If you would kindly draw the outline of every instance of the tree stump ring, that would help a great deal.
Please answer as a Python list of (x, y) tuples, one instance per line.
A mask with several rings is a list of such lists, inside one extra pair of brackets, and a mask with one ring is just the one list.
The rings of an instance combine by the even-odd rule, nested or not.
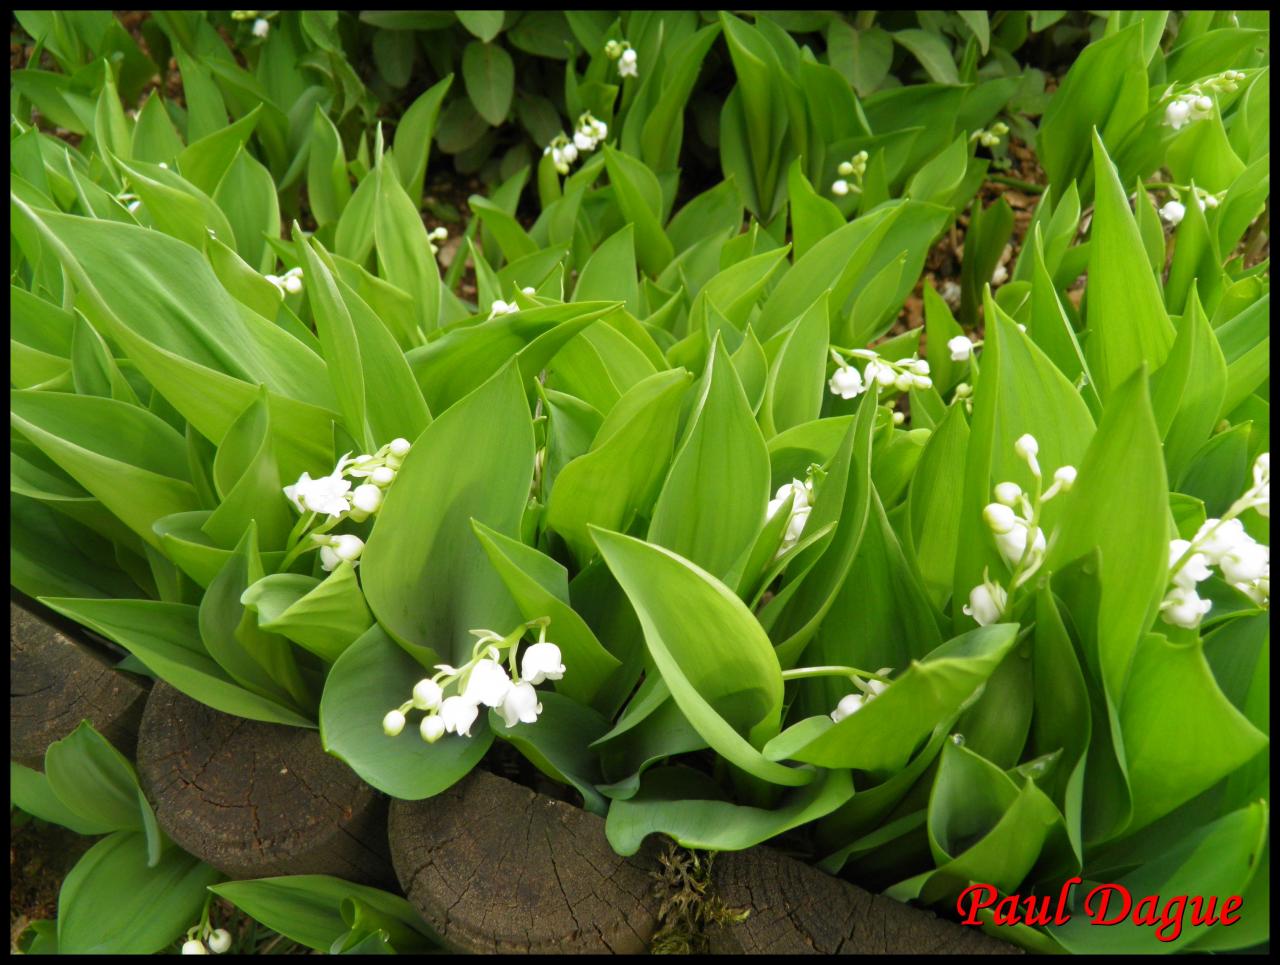
[(114, 669), (111, 658), (77, 641), (33, 611), (11, 601), (10, 687), (11, 699), (11, 760), (42, 772), (45, 751), (50, 744), (68, 736), (85, 719), (127, 757), (134, 758), (137, 735), (148, 690), (147, 679)]
[(360, 780), (345, 763), (325, 753), (315, 731), (249, 720), (224, 714), (193, 700), (159, 681), (146, 705), (138, 740), (138, 769), (143, 790), (154, 807), (160, 827), (179, 845), (234, 879), (299, 874), (327, 874), (364, 884), (386, 886), (394, 883), (386, 839), (386, 798)]
[(606, 840), (603, 819), (484, 771), (476, 771), (445, 792), (426, 801), (392, 801), (389, 824), (393, 860), (402, 888), (430, 925), (456, 950), (477, 953), (644, 953), (657, 926), (658, 900), (653, 890), (658, 848), (650, 846), (628, 859), (615, 854)]

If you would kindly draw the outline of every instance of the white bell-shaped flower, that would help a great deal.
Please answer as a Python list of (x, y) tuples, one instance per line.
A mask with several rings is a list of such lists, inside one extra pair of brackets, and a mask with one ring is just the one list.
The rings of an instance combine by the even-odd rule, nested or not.
[(222, 954), (226, 952), (230, 949), (232, 942), (232, 937), (226, 929), (219, 928), (214, 930), (209, 936), (207, 940), (209, 949), (215, 954)]
[(463, 696), (452, 696), (445, 699), (440, 707), (439, 718), (444, 722), (447, 732), (454, 733), (467, 737), (471, 736), (470, 729), (478, 715), (478, 705)]
[(262, 18), (257, 18), (252, 25), (252, 32), (255, 37), (262, 38), (266, 38), (270, 31), (270, 22)]
[(638, 55), (634, 49), (628, 48), (622, 52), (618, 60), (618, 72), (621, 77), (638, 77)]
[(539, 684), (547, 680), (561, 680), (566, 669), (562, 661), (561, 649), (554, 643), (543, 641), (530, 645), (524, 652), (521, 659), (521, 679), (531, 684)]
[(951, 360), (957, 362), (962, 362), (967, 361), (972, 357), (973, 349), (973, 343), (967, 336), (959, 335), (948, 340), (947, 345), (950, 355)]
[(834, 181), (831, 186), (832, 193), (842, 197), (847, 195), (850, 190), (850, 186), (847, 180), (841, 178)]
[(851, 693), (842, 698), (838, 703), (836, 708), (829, 715), (834, 722), (838, 723), (860, 710), (866, 702), (867, 698), (862, 693)]
[(794, 509), (786, 529), (784, 538), (787, 543), (796, 543), (802, 534), (811, 510), (808, 506), (798, 509)]
[[(995, 538), (997, 547), (1010, 567), (1018, 565), (1026, 552), (1029, 535), (1029, 527), (1025, 521), (1018, 519), (1010, 530), (1004, 533), (997, 534)], [(1026, 565), (1031, 568), (1044, 554), (1046, 547), (1046, 539), (1043, 530), (1037, 526), (1034, 536), (1031, 540), (1031, 551)]]
[(1188, 121), (1191, 110), (1191, 104), (1181, 97), (1173, 100), (1165, 107), (1164, 123), (1178, 131)]
[(792, 512), (808, 508), (812, 501), (812, 489), (810, 485), (797, 479), (793, 479), (790, 483), (783, 484), (777, 491), (774, 499), (770, 500), (767, 507), (767, 518), (771, 519), (780, 509), (789, 497), (793, 497)]
[(429, 744), (435, 743), (445, 734), (447, 729), (445, 721), (441, 716), (433, 714), (422, 718), (419, 729), (421, 738)]
[(1201, 599), (1193, 588), (1175, 586), (1167, 595), (1161, 605), (1161, 614), (1163, 619), (1170, 624), (1189, 629), (1195, 629), (1211, 608), (1212, 604), (1210, 600)]
[(1001, 585), (985, 582), (976, 586), (970, 591), (969, 603), (962, 608), (962, 612), (971, 617), (981, 626), (986, 626), (999, 621), (1007, 603), (1007, 593)]
[(1250, 583), (1265, 576), (1269, 576), (1269, 548), (1250, 539), (1241, 541), (1219, 557), (1219, 566), (1225, 579), (1232, 583)]
[(364, 548), (364, 541), (359, 537), (352, 534), (343, 534), (332, 537), (331, 544), (338, 559), (344, 561), (354, 561), (359, 558)]
[(518, 723), (534, 724), (542, 710), (542, 705), (539, 701), (537, 692), (531, 682), (522, 680), (511, 686), (498, 710), (508, 728), (513, 727)]
[[(1191, 555), (1172, 578), (1175, 584), (1182, 587), (1193, 587), (1212, 575), (1207, 559), (1203, 553), (1197, 552)], [(1169, 565), (1171, 569), (1180, 560), (1191, 546), (1191, 542), (1183, 539), (1175, 539), (1170, 542), (1169, 549)]]
[(501, 704), (512, 684), (511, 680), (502, 665), (491, 659), (485, 658), (478, 661), (469, 673), (462, 695), (467, 701), (495, 708)]
[(1171, 225), (1175, 226), (1179, 224), (1185, 216), (1186, 210), (1185, 206), (1177, 200), (1170, 200), (1163, 205), (1159, 210), (1159, 214), (1162, 219)]
[(865, 389), (861, 373), (854, 367), (847, 364), (838, 368), (831, 377), (828, 384), (832, 393), (844, 399), (852, 399), (861, 394)]
[(402, 732), (406, 722), (405, 715), (398, 710), (392, 710), (385, 715), (382, 722), (382, 727), (386, 735), (392, 737), (396, 736)]
[(439, 707), (443, 698), (443, 690), (439, 683), (429, 678), (424, 678), (414, 686), (412, 694), (414, 708), (421, 710), (433, 710)]
[(210, 954), (204, 943), (197, 940), (188, 940), (182, 945), (181, 954), (186, 955), (203, 955)]
[(350, 510), (347, 494), (351, 487), (351, 482), (337, 473), (313, 479), (304, 471), (295, 484), (284, 488), (284, 493), (301, 512), (314, 512), (328, 515), (333, 518), (339, 517)]
[(326, 544), (320, 547), (319, 552), (323, 571), (331, 572), (341, 564), (342, 560), (332, 546)]
[(1223, 556), (1240, 544), (1249, 539), (1243, 528), (1243, 523), (1238, 519), (1230, 519), (1223, 522), (1216, 518), (1209, 518), (1198, 530), (1193, 540), (1210, 563), (1218, 564)]

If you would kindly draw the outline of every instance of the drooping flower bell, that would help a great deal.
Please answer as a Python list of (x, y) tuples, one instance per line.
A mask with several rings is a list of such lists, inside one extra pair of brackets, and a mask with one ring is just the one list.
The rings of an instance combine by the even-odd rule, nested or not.
[(478, 661), (471, 671), (462, 695), (468, 701), (490, 707), (499, 707), (513, 683), (502, 665), (491, 659), (486, 658)]
[(544, 641), (530, 645), (525, 651), (521, 660), (521, 680), (536, 685), (548, 680), (561, 680), (565, 671), (560, 649), (556, 644)]
[(542, 705), (538, 699), (538, 695), (531, 681), (521, 680), (512, 684), (498, 709), (507, 727), (513, 727), (519, 723), (535, 724), (542, 710)]
[(462, 696), (452, 696), (444, 699), (439, 712), (439, 717), (443, 722), (448, 733), (453, 733), (470, 738), (470, 729), (478, 715), (478, 705)]

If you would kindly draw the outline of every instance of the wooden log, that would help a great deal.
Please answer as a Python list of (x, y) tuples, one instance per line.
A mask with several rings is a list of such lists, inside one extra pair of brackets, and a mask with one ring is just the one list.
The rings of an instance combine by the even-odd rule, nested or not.
[(484, 771), (476, 771), (450, 789), (426, 801), (392, 801), (389, 823), (393, 860), (402, 888), (426, 920), (454, 950), (478, 953), (644, 953), (656, 928), (659, 903), (653, 892), (658, 849), (655, 841), (631, 859), (615, 855), (605, 838), (603, 819)]
[(146, 678), (115, 670), (110, 656), (80, 642), (33, 608), (25, 607), (11, 600), (10, 691), (11, 695), (11, 760), (41, 771), (47, 746), (69, 735), (85, 719), (127, 757), (134, 757), (138, 731), (149, 686)]
[(750, 908), (748, 917), (739, 923), (711, 927), (709, 946), (711, 953), (795, 954), (1021, 954), (1020, 948), (988, 936), (976, 927), (966, 927), (937, 917), (931, 913), (864, 890), (762, 845), (742, 852), (726, 852), (716, 855), (710, 876), (714, 893), (729, 908)]
[(164, 683), (157, 683), (146, 705), (138, 740), (138, 770), (143, 789), (154, 808), (159, 824), (177, 844), (235, 879), (295, 874), (327, 874), (382, 887), (394, 884), (386, 836), (387, 798), (362, 782), (345, 763), (325, 753), (316, 731), (248, 720), (224, 714), (193, 700)]

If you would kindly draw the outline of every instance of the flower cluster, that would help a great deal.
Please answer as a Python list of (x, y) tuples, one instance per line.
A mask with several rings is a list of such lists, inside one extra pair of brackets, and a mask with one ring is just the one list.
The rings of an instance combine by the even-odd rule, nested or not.
[(577, 161), (580, 155), (592, 152), (608, 135), (608, 126), (588, 112), (584, 112), (579, 118), (572, 140), (561, 131), (544, 150), (544, 156), (550, 156), (557, 172), (562, 175), (567, 175), (571, 164)]
[[(864, 679), (854, 676), (852, 680), (860, 692), (851, 693), (840, 699), (836, 707), (830, 714), (832, 720), (838, 723), (863, 708), (866, 704), (886, 690), (889, 685), (886, 681), (874, 678)], [(892, 672), (892, 668), (882, 668), (877, 672), (876, 677), (882, 677)]]
[(617, 61), (618, 73), (620, 77), (638, 77), (638, 63), (637, 54), (628, 41), (609, 40), (604, 47), (606, 56), (611, 60)]
[(1196, 586), (1213, 575), (1211, 567), (1217, 566), (1224, 580), (1261, 606), (1269, 605), (1269, 547), (1258, 543), (1245, 530), (1238, 516), (1250, 508), (1269, 518), (1269, 452), (1259, 455), (1253, 466), (1253, 485), (1219, 518), (1208, 518), (1191, 540), (1175, 539), (1169, 544), (1169, 588), (1160, 606), (1161, 616), (1167, 623), (1189, 629), (1195, 629), (1212, 607), (1212, 601), (1199, 597)]
[[(831, 186), (832, 192), (838, 196), (845, 196), (851, 192), (860, 193), (862, 180), (865, 174), (869, 155), (865, 150), (861, 150), (849, 160), (842, 162), (838, 165), (837, 171), (840, 176)], [(854, 178), (853, 184), (849, 182), (849, 178)]]
[(266, 280), (275, 286), (280, 292), (282, 296), (300, 293), (303, 289), (303, 272), (299, 266), (288, 270), (283, 276), (277, 276), (273, 274), (268, 274), (264, 276)]
[(438, 254), (440, 246), (448, 237), (448, 232), (446, 228), (442, 226), (437, 226), (428, 233), (428, 245), (432, 255)]
[[(828, 382), (831, 392), (845, 399), (852, 399), (875, 386), (877, 391), (894, 389), (904, 393), (912, 388), (924, 389), (932, 386), (928, 362), (918, 358), (895, 360), (884, 359), (871, 349), (838, 350), (833, 347), (831, 353), (838, 367)], [(865, 359), (866, 363), (861, 372), (850, 363), (852, 358)], [(844, 358), (841, 352), (848, 355), (851, 359)]]
[(765, 519), (770, 520), (791, 500), (789, 517), (782, 541), (776, 555), (780, 556), (796, 545), (802, 533), (813, 505), (814, 497), (814, 487), (812, 473), (805, 481), (795, 479), (779, 487), (773, 499), (769, 501)]
[(1043, 505), (1074, 485), (1077, 475), (1075, 467), (1065, 464), (1055, 470), (1052, 483), (1047, 490), (1042, 490), (1043, 474), (1038, 461), (1039, 443), (1031, 434), (1024, 434), (1014, 442), (1014, 452), (1027, 464), (1035, 483), (1031, 493), (1026, 493), (1013, 481), (999, 482), (993, 489), (994, 501), (985, 506), (982, 517), (993, 534), (998, 551), (1011, 572), (1009, 591), (992, 579), (986, 569), (982, 582), (971, 590), (968, 603), (961, 610), (981, 625), (997, 622), (1006, 610), (1011, 592), (1027, 582), (1043, 562), (1047, 545), (1046, 536), (1039, 523)]
[[(496, 709), (508, 728), (520, 723), (534, 724), (543, 710), (534, 686), (545, 681), (562, 679), (565, 669), (559, 647), (546, 640), (547, 618), (523, 625), (505, 638), (489, 630), (471, 631), (477, 638), (470, 661), (462, 667), (439, 664), (435, 676), (421, 680), (414, 686), (411, 699), (385, 715), (382, 721), (383, 732), (390, 737), (399, 736), (406, 724), (406, 714), (411, 708), (426, 712), (419, 725), (420, 737), (432, 744), (449, 732), (468, 738), (482, 706)], [(539, 627), (539, 640), (524, 650), (517, 674), (517, 649), (525, 631), (535, 625)], [(503, 667), (504, 650), (509, 669)], [(455, 692), (445, 696), (450, 687)]]
[[(361, 523), (381, 509), (386, 488), (391, 485), (411, 445), (407, 439), (397, 438), (372, 454), (363, 454), (352, 458), (350, 452), (344, 455), (330, 474), (313, 479), (304, 471), (296, 483), (283, 489), (285, 495), (303, 517), (299, 526), (309, 525), (316, 515), (328, 517), (311, 535), (309, 542), (298, 542), (287, 560), (308, 548), (319, 548), (323, 570), (330, 572), (344, 561), (356, 561), (363, 551), (364, 541), (352, 534), (331, 534), (327, 532), (344, 519)], [(353, 487), (352, 479), (363, 481)]]
[[(1160, 208), (1158, 213), (1162, 219), (1172, 226), (1178, 225), (1185, 218), (1186, 208), (1178, 195), (1168, 201)], [(1194, 191), (1196, 203), (1201, 211), (1218, 207), (1220, 200), (1218, 196), (1197, 187)]]
[[(1242, 71), (1228, 70), (1203, 82), (1191, 84), (1184, 93), (1172, 98), (1166, 106), (1163, 123), (1176, 131), (1188, 124), (1211, 116), (1214, 109), (1213, 99), (1205, 92), (1228, 93), (1234, 92), (1238, 87), (1239, 82), (1246, 78)], [(1163, 96), (1169, 98), (1173, 91), (1172, 85)]]
[(208, 919), (208, 908), (207, 904), (201, 921), (187, 931), (185, 941), (181, 948), (181, 955), (192, 955), (223, 954), (230, 950), (232, 943), (232, 935), (224, 928), (211, 929)]
[(1008, 134), (1009, 128), (1004, 122), (998, 121), (989, 128), (976, 130), (970, 136), (970, 141), (977, 140), (981, 146), (990, 148), (998, 145), (1003, 137)]

